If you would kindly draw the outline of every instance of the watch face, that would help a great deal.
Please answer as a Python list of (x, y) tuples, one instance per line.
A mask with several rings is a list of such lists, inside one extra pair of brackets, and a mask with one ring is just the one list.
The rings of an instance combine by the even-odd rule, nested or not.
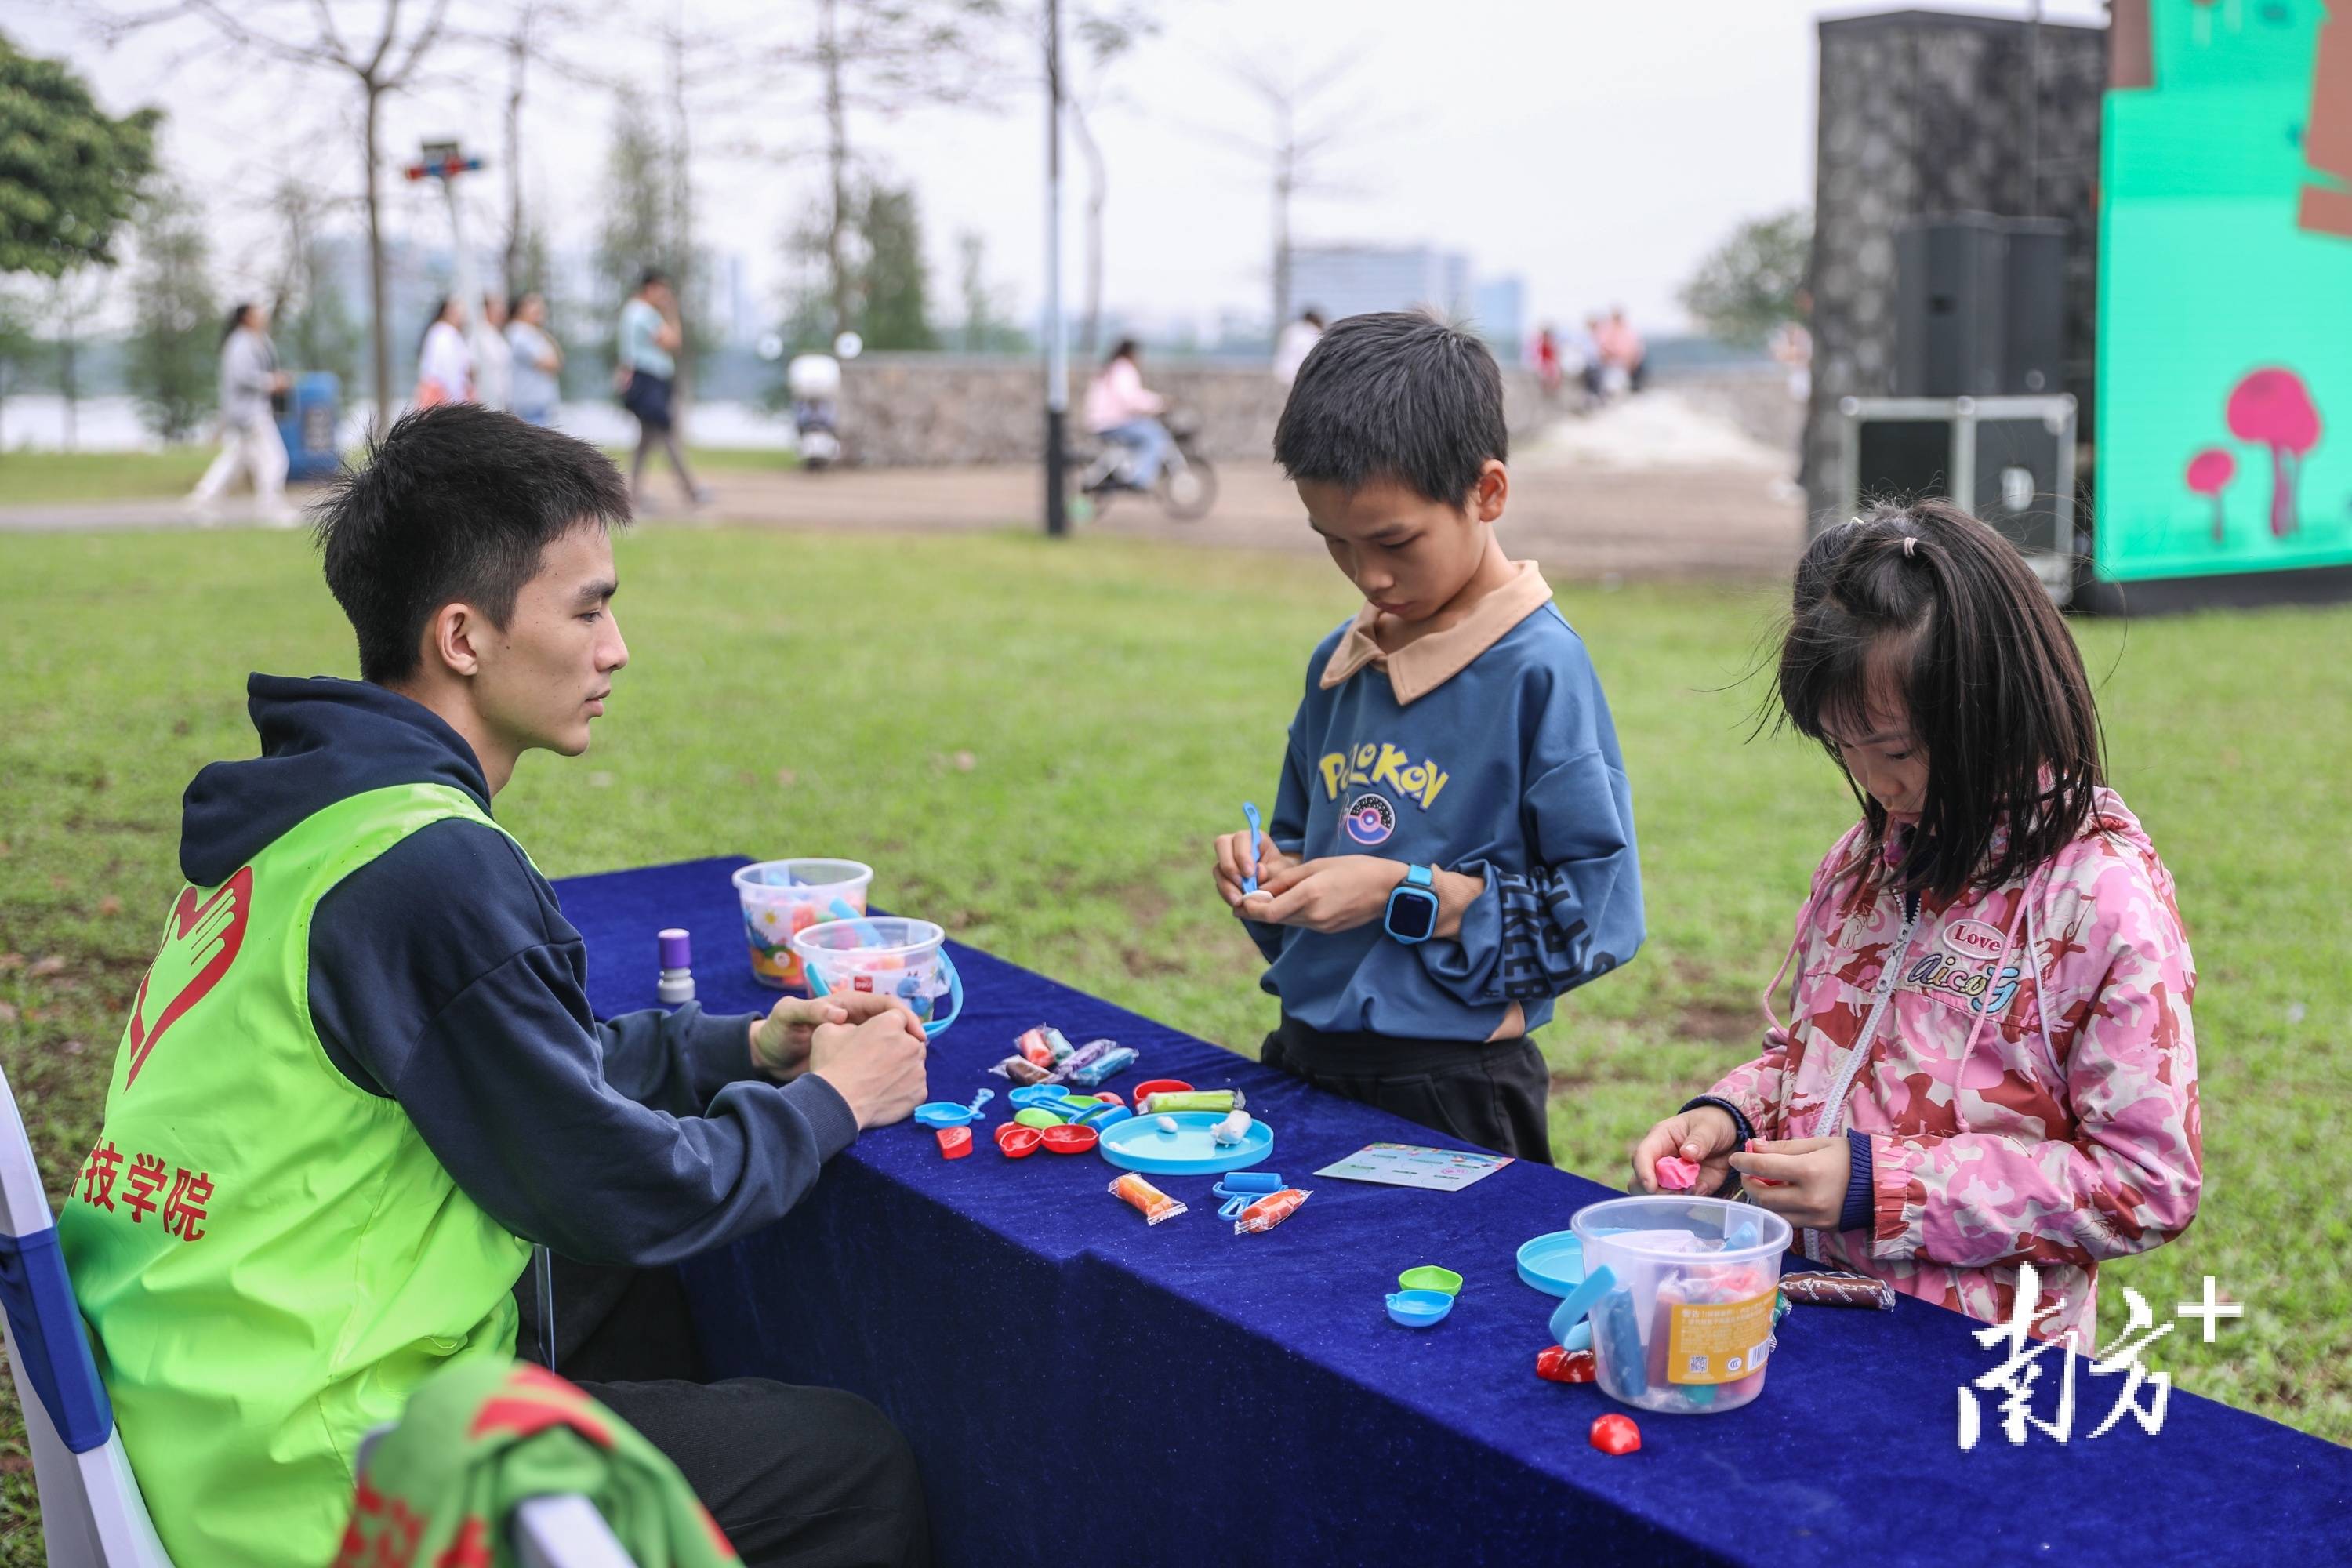
[(1417, 889), (1407, 889), (1393, 898), (1388, 910), (1388, 923), (1391, 933), (1402, 940), (1419, 941), (1427, 939), (1433, 930), (1437, 910), (1434, 898)]

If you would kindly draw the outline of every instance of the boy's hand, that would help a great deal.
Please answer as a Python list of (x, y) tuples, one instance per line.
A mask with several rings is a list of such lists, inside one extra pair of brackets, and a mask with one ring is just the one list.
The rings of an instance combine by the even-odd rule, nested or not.
[(1734, 1170), (1777, 1184), (1748, 1186), (1757, 1205), (1780, 1215), (1792, 1225), (1835, 1231), (1841, 1220), (1851, 1169), (1851, 1151), (1846, 1138), (1842, 1135), (1781, 1141), (1752, 1140), (1747, 1152), (1731, 1153), (1727, 1162)]
[(751, 1027), (751, 1050), (754, 1067), (777, 1081), (788, 1081), (807, 1069), (814, 1036), (819, 1027), (858, 1025), (892, 1010), (906, 1015), (906, 1026), (919, 1041), (928, 1037), (903, 1000), (862, 993), (851, 993), (818, 999), (788, 997), (779, 1001), (765, 1018), (756, 1021)]
[[(1259, 892), (1234, 901), (1244, 918), (1265, 923), (1296, 926), (1328, 934), (1348, 931), (1382, 919), (1391, 892), (1403, 880), (1410, 867), (1404, 862), (1370, 856), (1348, 855), (1289, 863), (1269, 876), (1262, 872)], [(1242, 834), (1243, 853), (1245, 858), (1247, 834)]]
[[(1219, 836), (1215, 841), (1214, 882), (1230, 908), (1239, 910), (1245, 896), (1241, 884), (1253, 873), (1250, 861), (1252, 836), (1246, 829)], [(1255, 872), (1262, 886), (1266, 879), (1299, 862), (1278, 848), (1268, 836), (1260, 835), (1257, 862)]]
[(808, 1070), (830, 1084), (846, 1102), (861, 1130), (905, 1120), (927, 1093), (926, 1047), (919, 1026), (904, 1008), (884, 1008), (859, 1024), (826, 1023), (812, 1030)]
[(1732, 1118), (1719, 1107), (1708, 1105), (1671, 1116), (1655, 1124), (1635, 1145), (1631, 1155), (1636, 1194), (1653, 1194), (1662, 1191), (1656, 1180), (1655, 1161), (1670, 1155), (1696, 1163), (1701, 1169), (1691, 1192), (1696, 1195), (1712, 1194), (1726, 1184), (1730, 1168), (1728, 1158), (1737, 1146), (1738, 1128)]

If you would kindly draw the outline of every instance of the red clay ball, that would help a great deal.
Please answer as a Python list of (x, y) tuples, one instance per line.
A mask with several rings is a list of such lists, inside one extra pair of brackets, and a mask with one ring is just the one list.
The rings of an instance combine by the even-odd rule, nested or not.
[(1638, 1427), (1632, 1419), (1621, 1414), (1612, 1413), (1597, 1418), (1591, 1428), (1590, 1438), (1592, 1447), (1611, 1455), (1622, 1455), (1638, 1450), (1642, 1444)]

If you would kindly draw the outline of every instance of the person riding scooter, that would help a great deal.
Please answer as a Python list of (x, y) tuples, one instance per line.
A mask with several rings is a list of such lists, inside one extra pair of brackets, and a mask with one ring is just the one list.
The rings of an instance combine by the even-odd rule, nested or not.
[(1158, 416), (1167, 406), (1165, 399), (1145, 388), (1139, 370), (1138, 343), (1130, 337), (1119, 340), (1087, 389), (1085, 406), (1087, 427), (1099, 439), (1130, 448), (1133, 455), (1112, 483), (1139, 490), (1149, 489), (1157, 479), (1173, 439)]

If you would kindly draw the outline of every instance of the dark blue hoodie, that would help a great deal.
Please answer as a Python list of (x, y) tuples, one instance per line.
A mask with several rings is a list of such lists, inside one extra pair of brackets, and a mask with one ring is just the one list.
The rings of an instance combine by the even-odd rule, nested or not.
[[(315, 1028), (334, 1065), (363, 1090), (396, 1099), (465, 1192), (513, 1233), (582, 1262), (648, 1266), (688, 1257), (778, 1219), (814, 1185), (823, 1162), (855, 1140), (855, 1115), (832, 1086), (810, 1075), (781, 1087), (753, 1074), (746, 1016), (708, 1016), (695, 1005), (596, 1022), (584, 994), (584, 945), (547, 884), (510, 839), (482, 824), (450, 818), (421, 829), (344, 879), (320, 902), (311, 926), (309, 994)], [(200, 889), (218, 885), (289, 828), (330, 804), (365, 791), (413, 783), (451, 785), (490, 811), (485, 779), (468, 742), (428, 709), (378, 686), (338, 679), (253, 676), (248, 687), (261, 757), (205, 767), (184, 794), (182, 873)]]

